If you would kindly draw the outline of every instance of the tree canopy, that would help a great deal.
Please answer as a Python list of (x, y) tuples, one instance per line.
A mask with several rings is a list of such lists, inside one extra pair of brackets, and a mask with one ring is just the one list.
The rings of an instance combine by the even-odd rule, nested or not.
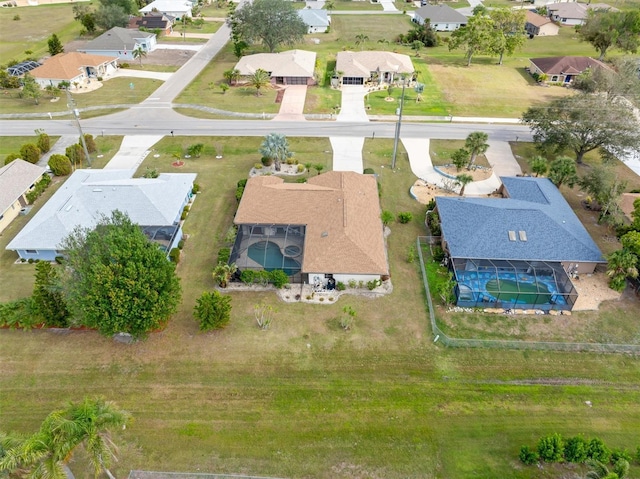
[(493, 20), (488, 16), (478, 11), (478, 14), (470, 17), (467, 24), (452, 33), (449, 42), (449, 50), (459, 49), (461, 48), (465, 50), (465, 57), (467, 61), (467, 66), (470, 66), (473, 56), (479, 53), (487, 53), (491, 51), (495, 34)]
[(274, 161), (276, 171), (280, 171), (281, 166), (281, 162), (285, 161), (293, 156), (293, 154), (289, 149), (289, 145), (285, 135), (277, 133), (270, 133), (265, 138), (259, 149), (260, 153), (265, 157)]
[(532, 128), (534, 140), (541, 148), (559, 153), (568, 148), (575, 153), (577, 162), (581, 163), (585, 154), (597, 148), (604, 148), (613, 154), (619, 154), (626, 150), (640, 150), (640, 125), (635, 118), (631, 105), (623, 99), (610, 99), (603, 95), (589, 94), (578, 94), (553, 100), (548, 105), (531, 107), (523, 114), (522, 121)]
[(248, 2), (237, 8), (229, 15), (227, 23), (232, 29), (232, 37), (237, 38), (251, 44), (259, 41), (267, 47), (270, 52), (274, 51), (281, 45), (291, 45), (300, 41), (307, 32), (307, 26), (299, 16), (292, 3), (287, 0), (256, 0), (252, 3)]
[(64, 52), (64, 48), (62, 44), (57, 35), (54, 32), (47, 41), (48, 46), (48, 50), (51, 56), (53, 56)]
[(489, 16), (493, 22), (494, 31), (489, 48), (490, 54), (499, 55), (499, 64), (502, 65), (504, 55), (511, 55), (519, 48), (523, 45), (526, 39), (525, 33), (525, 26), (526, 20), (524, 10), (513, 10), (509, 8), (497, 8), (489, 11)]
[(132, 222), (126, 214), (115, 210), (110, 217), (102, 217), (94, 229), (77, 228), (63, 241), (62, 248), (66, 251), (68, 272), (64, 282), (67, 304), (75, 319), (81, 324), (98, 329), (102, 334), (111, 335), (121, 332), (128, 333), (135, 337), (141, 337), (165, 324), (176, 310), (181, 297), (180, 284), (175, 272), (175, 264), (167, 260), (165, 253), (147, 239), (140, 227)]
[(617, 48), (626, 52), (635, 53), (640, 43), (640, 11), (635, 10), (625, 11), (616, 11), (596, 9), (590, 9), (585, 23), (577, 28), (578, 34), (581, 39), (590, 43), (599, 53), (599, 59), (602, 60), (610, 48)]
[(129, 13), (127, 13), (123, 7), (117, 4), (102, 3), (95, 13), (95, 24), (104, 30), (108, 30), (114, 27), (126, 27), (129, 21)]

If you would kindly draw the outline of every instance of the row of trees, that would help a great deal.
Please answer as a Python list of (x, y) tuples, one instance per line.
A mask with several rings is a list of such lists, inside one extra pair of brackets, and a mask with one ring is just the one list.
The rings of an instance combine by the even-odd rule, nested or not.
[(590, 9), (587, 14), (587, 18), (584, 24), (576, 27), (576, 31), (581, 39), (590, 43), (599, 53), (599, 59), (603, 60), (608, 50), (612, 48), (616, 48), (628, 53), (636, 53), (640, 43), (640, 11), (636, 10), (620, 11), (615, 10)]

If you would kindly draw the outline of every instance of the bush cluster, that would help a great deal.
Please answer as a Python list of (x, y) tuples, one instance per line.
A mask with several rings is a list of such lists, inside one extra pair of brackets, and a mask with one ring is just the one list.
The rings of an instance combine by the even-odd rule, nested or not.
[(436, 211), (429, 211), (426, 216), (427, 224), (433, 236), (441, 236), (442, 232), (441, 231), (441, 225), (439, 216)]
[(52, 172), (57, 176), (64, 176), (69, 175), (72, 171), (72, 165), (70, 160), (67, 156), (59, 154), (53, 154), (49, 160), (48, 165)]
[(262, 270), (247, 270), (242, 271), (240, 275), (240, 280), (246, 284), (257, 284), (266, 285), (271, 282), (275, 287), (279, 289), (289, 283), (289, 276), (282, 270), (274, 270), (270, 272)]
[(51, 182), (51, 178), (47, 175), (43, 175), (43, 177), (37, 182), (32, 190), (26, 194), (27, 201), (31, 204), (44, 192)]
[(413, 220), (413, 216), (411, 212), (401, 212), (397, 214), (398, 223), (399, 222), (402, 224), (406, 224)]

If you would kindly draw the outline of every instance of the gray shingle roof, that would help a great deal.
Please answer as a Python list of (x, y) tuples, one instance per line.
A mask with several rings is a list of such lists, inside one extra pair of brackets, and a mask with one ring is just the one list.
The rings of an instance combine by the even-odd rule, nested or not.
[(320, 9), (302, 9), (298, 10), (298, 14), (308, 27), (328, 27), (330, 23), (327, 11)]
[(120, 50), (126, 49), (132, 51), (136, 46), (138, 42), (135, 40), (156, 36), (153, 33), (145, 32), (118, 27), (114, 27), (88, 43), (79, 51)]
[[(442, 232), (453, 258), (475, 258), (544, 261), (605, 262), (601, 252), (571, 208), (554, 185), (547, 178), (502, 177), (508, 198), (463, 198), (437, 197), (436, 201), (441, 220)], [(510, 241), (509, 230), (516, 233), (516, 241)], [(526, 232), (526, 242), (519, 238), (519, 231)]]
[(127, 213), (133, 222), (143, 226), (153, 226), (171, 225), (180, 213), (185, 199), (191, 190), (196, 174), (162, 174), (156, 179), (130, 178), (131, 170), (76, 170), (31, 220), (7, 246), (7, 250), (32, 249), (56, 249), (61, 242), (76, 226), (93, 227), (102, 214), (109, 215), (116, 209)]
[(17, 159), (6, 165), (0, 168), (0, 214), (2, 214), (23, 194), (40, 178), (46, 169), (20, 159)]
[(429, 19), (431, 24), (438, 23), (457, 23), (466, 24), (468, 20), (465, 16), (447, 5), (440, 4), (438, 5), (427, 5), (416, 10), (415, 14), (425, 20)]

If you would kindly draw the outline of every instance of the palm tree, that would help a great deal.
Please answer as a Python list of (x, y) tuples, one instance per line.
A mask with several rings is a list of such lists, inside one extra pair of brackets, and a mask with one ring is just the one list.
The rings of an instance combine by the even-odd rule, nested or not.
[(237, 266), (234, 264), (236, 263), (228, 264), (221, 262), (213, 269), (213, 276), (214, 280), (218, 283), (221, 288), (226, 288), (233, 275), (237, 270)]
[(284, 134), (272, 133), (266, 136), (258, 151), (262, 154), (262, 156), (273, 160), (275, 169), (276, 171), (280, 171), (281, 166), (281, 162), (285, 161), (293, 156), (293, 154), (289, 149), (289, 144)]
[(390, 42), (386, 39), (379, 39), (378, 42), (379, 44), (383, 44), (382, 45), (383, 50), (386, 50), (386, 48), (389, 44)]
[(335, 4), (333, 0), (327, 0), (324, 5), (324, 8), (329, 12), (331, 12), (334, 8), (335, 10)]
[(369, 37), (365, 34), (362, 33), (355, 36), (355, 45), (357, 46), (361, 45), (361, 50), (363, 50), (365, 44), (369, 39)]
[(223, 76), (225, 80), (229, 85), (233, 85), (237, 83), (241, 76), (239, 70), (234, 68), (229, 70), (224, 71)]
[(147, 52), (140, 46), (137, 46), (132, 52), (133, 58), (135, 59), (139, 59), (140, 63), (140, 66), (142, 66), (142, 59), (147, 56)]
[(488, 134), (483, 132), (478, 131), (470, 133), (466, 139), (465, 144), (466, 148), (470, 151), (471, 155), (470, 160), (468, 166), (469, 170), (474, 164), (478, 155), (486, 152), (489, 146), (487, 142), (488, 138)]
[(260, 89), (270, 86), (270, 78), (268, 72), (262, 69), (257, 69), (253, 75), (249, 76), (248, 82), (249, 86), (256, 88), (256, 96), (261, 96)]
[(456, 183), (460, 185), (461, 185), (460, 196), (463, 196), (465, 188), (467, 184), (473, 181), (473, 177), (471, 175), (465, 174), (461, 174), (456, 176)]

